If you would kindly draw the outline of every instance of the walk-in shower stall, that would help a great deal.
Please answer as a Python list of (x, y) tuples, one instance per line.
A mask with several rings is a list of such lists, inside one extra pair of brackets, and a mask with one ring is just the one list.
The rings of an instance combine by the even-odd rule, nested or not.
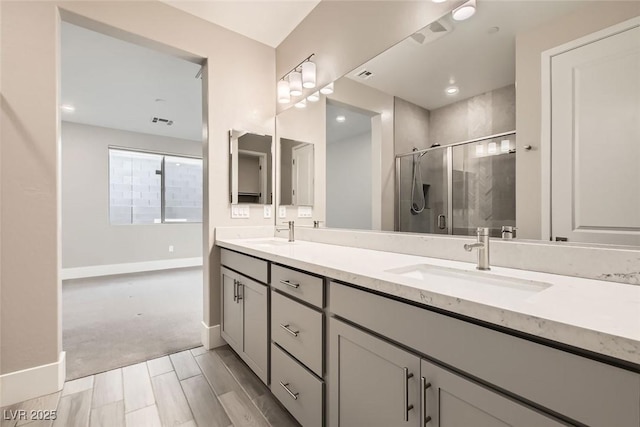
[(499, 236), (502, 225), (515, 226), (515, 162), (516, 132), (512, 131), (448, 145), (437, 146), (396, 155), (395, 161), (396, 183), (396, 231), (464, 235), (474, 235), (477, 227), (489, 227), (493, 236)]

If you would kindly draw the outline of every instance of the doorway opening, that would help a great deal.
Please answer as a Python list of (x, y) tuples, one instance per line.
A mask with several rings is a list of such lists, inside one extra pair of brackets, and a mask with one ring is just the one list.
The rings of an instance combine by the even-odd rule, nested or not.
[(195, 63), (63, 21), (61, 29), (61, 157), (62, 323), (63, 347), (67, 355), (67, 381), (199, 346), (203, 305), (203, 207), (207, 203), (203, 190), (203, 117), (202, 70), (204, 62)]

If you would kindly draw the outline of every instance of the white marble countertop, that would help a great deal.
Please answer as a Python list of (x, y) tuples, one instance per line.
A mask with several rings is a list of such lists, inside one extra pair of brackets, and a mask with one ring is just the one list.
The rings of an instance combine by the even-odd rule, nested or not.
[[(261, 258), (405, 299), (565, 344), (640, 365), (640, 286), (629, 285), (493, 266), (490, 272), (475, 271), (475, 264), (365, 249), (302, 241), (287, 243), (286, 239), (264, 238), (246, 239), (221, 239), (216, 241), (217, 245)], [(422, 279), (400, 275), (387, 271), (423, 264), (436, 266), (436, 270), (426, 270)], [(464, 274), (457, 278), (455, 272), (447, 269), (464, 270), (480, 281), (485, 277), (490, 280), (485, 284), (465, 283)], [(514, 278), (518, 283), (512, 285), (500, 282)]]

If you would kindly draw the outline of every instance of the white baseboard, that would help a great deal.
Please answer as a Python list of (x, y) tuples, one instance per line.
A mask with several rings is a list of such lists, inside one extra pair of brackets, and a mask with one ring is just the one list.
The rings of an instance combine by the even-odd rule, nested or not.
[(101, 265), (70, 268), (63, 268), (61, 271), (61, 280), (82, 278), (131, 273), (170, 269), (187, 267), (202, 266), (203, 262), (202, 256), (193, 258), (184, 258), (163, 260), (105, 265)]
[(63, 388), (66, 376), (66, 354), (63, 350), (60, 354), (57, 362), (0, 375), (0, 407), (3, 407), (41, 396), (57, 392)]
[(202, 327), (201, 340), (203, 345), (205, 349), (209, 350), (218, 347), (220, 347), (227, 344), (221, 336), (220, 331), (221, 330), (220, 325), (208, 326), (202, 321)]

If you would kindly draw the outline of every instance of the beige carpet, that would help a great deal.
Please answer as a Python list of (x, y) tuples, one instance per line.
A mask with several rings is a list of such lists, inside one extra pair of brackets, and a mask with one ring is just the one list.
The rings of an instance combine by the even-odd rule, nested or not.
[(202, 268), (180, 269), (64, 281), (62, 286), (63, 304), (63, 349), (66, 353), (67, 380), (70, 380), (147, 360), (201, 345), (200, 341), (203, 292)]

